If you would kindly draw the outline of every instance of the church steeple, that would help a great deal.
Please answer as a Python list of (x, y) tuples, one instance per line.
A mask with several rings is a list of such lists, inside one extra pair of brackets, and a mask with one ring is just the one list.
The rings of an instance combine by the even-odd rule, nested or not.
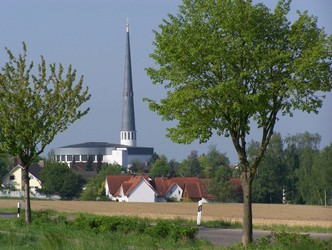
[(132, 77), (131, 62), (130, 46), (129, 31), (129, 25), (127, 20), (126, 29), (126, 37), (125, 60), (124, 84), (123, 92), (122, 115), (122, 125), (120, 135), (120, 143), (123, 145), (132, 146), (136, 146), (136, 134), (135, 121), (133, 91)]

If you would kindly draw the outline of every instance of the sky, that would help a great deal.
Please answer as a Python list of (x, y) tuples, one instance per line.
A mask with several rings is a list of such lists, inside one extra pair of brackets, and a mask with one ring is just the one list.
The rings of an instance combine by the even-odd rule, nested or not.
[[(28, 50), (28, 59), (38, 63), (42, 54), (47, 63), (61, 63), (66, 67), (71, 64), (77, 71), (78, 75), (84, 75), (84, 84), (89, 87), (91, 99), (85, 106), (89, 106), (91, 110), (88, 114), (73, 124), (65, 131), (57, 135), (51, 144), (47, 146), (43, 155), (46, 156), (51, 149), (73, 144), (87, 142), (99, 142), (120, 143), (122, 93), (124, 76), (125, 42), (125, 27), (128, 19), (130, 27), (131, 53), (137, 137), (137, 146), (153, 147), (156, 153), (163, 154), (170, 160), (183, 161), (194, 149), (200, 154), (207, 153), (211, 145), (215, 145), (218, 151), (226, 154), (232, 163), (237, 163), (236, 152), (230, 139), (214, 135), (206, 144), (200, 144), (196, 141), (188, 145), (175, 144), (166, 137), (166, 129), (176, 123), (162, 121), (157, 114), (149, 110), (147, 103), (141, 100), (145, 97), (157, 100), (161, 98), (165, 92), (153, 85), (144, 68), (156, 66), (149, 56), (154, 50), (153, 42), (154, 38), (153, 30), (158, 30), (158, 26), (169, 13), (176, 14), (181, 1), (176, 0), (46, 0), (0, 0), (0, 67), (9, 59), (6, 54), (5, 47), (9, 48), (15, 55), (22, 52), (22, 42), (26, 43)], [(317, 133), (321, 135), (321, 148), (327, 146), (332, 143), (332, 93), (328, 93), (321, 110), (318, 115), (296, 112), (292, 118), (281, 116), (275, 128), (275, 132), (279, 132), (284, 137), (307, 131), (311, 133)], [(324, 27), (327, 34), (332, 34), (332, 17), (330, 12), (332, 8), (332, 0), (293, 0), (289, 17), (291, 21), (296, 19), (296, 10), (308, 10), (308, 13), (318, 17), (318, 27)], [(262, 2), (271, 9), (275, 8), (276, 0), (254, 1), (255, 3)], [(253, 128), (249, 139), (260, 141), (260, 133)]]

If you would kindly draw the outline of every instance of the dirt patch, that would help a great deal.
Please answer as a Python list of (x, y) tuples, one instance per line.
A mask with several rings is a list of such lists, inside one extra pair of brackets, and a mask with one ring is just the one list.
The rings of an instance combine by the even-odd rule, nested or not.
[[(107, 202), (83, 201), (45, 201), (33, 200), (30, 207), (35, 210), (51, 209), (66, 212), (84, 212), (105, 215), (127, 215), (154, 218), (180, 218), (196, 220), (197, 212), (197, 203), (129, 203)], [(266, 224), (270, 225), (275, 224), (307, 226), (311, 226), (332, 227), (332, 207), (296, 205), (253, 204), (253, 216), (254, 224)], [(230, 204), (214, 203), (212, 204), (203, 204), (202, 221), (215, 220), (242, 221), (243, 204)], [(25, 205), (23, 200), (0, 200), (0, 208), (17, 208), (17, 202), (22, 202), (22, 209)]]

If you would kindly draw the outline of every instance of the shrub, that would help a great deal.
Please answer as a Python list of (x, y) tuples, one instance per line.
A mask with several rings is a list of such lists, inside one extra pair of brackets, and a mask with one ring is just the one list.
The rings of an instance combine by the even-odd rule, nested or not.
[(249, 249), (290, 249), (313, 250), (311, 249), (320, 250), (325, 250), (332, 249), (332, 240), (327, 241), (323, 241), (319, 239), (313, 239), (310, 235), (306, 234), (292, 233), (282, 232), (272, 232), (271, 234), (258, 240), (251, 244)]

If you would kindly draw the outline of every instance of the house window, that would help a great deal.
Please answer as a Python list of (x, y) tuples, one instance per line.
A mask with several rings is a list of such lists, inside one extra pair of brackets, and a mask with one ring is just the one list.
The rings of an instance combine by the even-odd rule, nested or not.
[(103, 161), (103, 155), (99, 154), (97, 157), (98, 162), (99, 161)]
[(57, 155), (56, 157), (56, 161), (59, 162), (60, 160), (60, 155)]
[(10, 175), (10, 180), (14, 180), (15, 178), (15, 176), (14, 175)]
[(80, 156), (78, 155), (74, 155), (74, 161), (80, 161)]
[(89, 155), (89, 160), (93, 162), (94, 160), (95, 162), (95, 155)]
[(87, 155), (82, 155), (81, 158), (82, 161), (87, 161), (88, 157)]
[(72, 161), (73, 160), (73, 156), (71, 155), (67, 155), (67, 161)]
[(65, 161), (65, 155), (61, 155), (61, 161)]

